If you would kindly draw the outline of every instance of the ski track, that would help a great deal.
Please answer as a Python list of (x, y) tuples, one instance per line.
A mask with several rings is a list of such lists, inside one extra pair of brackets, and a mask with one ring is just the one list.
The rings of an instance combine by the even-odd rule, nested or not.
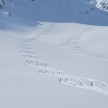
[(72, 38), (68, 40), (67, 39), (64, 43), (63, 41), (63, 44), (59, 45), (66, 48), (69, 48), (73, 50), (77, 50), (78, 51), (80, 47), (80, 36), (78, 35), (79, 36), (76, 35), (74, 36), (72, 36)]
[(66, 48), (79, 52), (81, 52), (80, 48), (81, 40), (81, 36), (82, 36), (84, 32), (89, 31), (93, 28), (88, 27), (86, 28), (85, 28), (82, 30), (71, 36), (71, 39), (65, 41), (61, 44), (59, 45), (62, 47)]
[[(40, 33), (36, 36), (34, 37), (28, 38), (21, 40), (18, 44), (18, 51), (20, 56), (24, 61), (25, 64), (35, 67), (39, 69), (39, 73), (42, 74), (52, 76), (58, 78), (59, 78), (59, 82), (66, 85), (80, 88), (91, 90), (101, 93), (106, 94), (108, 94), (108, 85), (103, 82), (96, 80), (87, 78), (79, 77), (71, 75), (65, 73), (60, 70), (55, 69), (48, 67), (48, 63), (40, 59), (38, 55), (36, 55), (30, 44), (34, 41), (36, 40), (36, 38), (40, 37), (47, 33), (48, 32), (49, 32), (54, 28), (54, 24), (49, 24), (48, 27), (47, 27)], [(80, 45), (80, 38), (79, 36), (75, 37), (75, 36), (70, 40), (72, 48), (72, 49), (77, 50), (79, 49)]]

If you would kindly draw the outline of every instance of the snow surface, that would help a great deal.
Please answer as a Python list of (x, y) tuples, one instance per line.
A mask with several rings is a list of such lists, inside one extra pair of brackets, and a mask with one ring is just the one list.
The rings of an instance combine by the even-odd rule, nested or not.
[(4, 9), (0, 9), (0, 56), (1, 54), (0, 61), (0, 107), (3, 108), (73, 108), (107, 108), (108, 106), (107, 102), (108, 98), (108, 59), (108, 52), (107, 48), (108, 44), (108, 36), (107, 38), (108, 30), (108, 17), (107, 12), (105, 12), (98, 7), (96, 7), (96, 1), (84, 0), (63, 0), (59, 1), (55, 0), (33, 0), (35, 1), (27, 0), (5, 0)]
[(96, 7), (105, 11), (108, 11), (108, 0), (96, 0)]
[[(35, 23), (40, 21), (41, 22), (74, 22), (83, 24), (96, 25), (108, 25), (108, 13), (104, 11), (101, 11), (99, 7), (99, 10), (96, 5), (101, 2), (97, 2), (97, 4), (91, 0), (58, 0), (33, 0), (35, 1), (27, 0), (5, 0), (4, 10), (3, 8), (2, 10), (3, 12), (1, 13), (0, 14), (1, 15), (4, 11), (8, 12), (11, 16), (12, 21), (11, 22), (14, 20), (14, 24), (15, 22), (20, 25), (22, 21), (20, 20), (23, 20), (23, 24), (27, 25), (28, 24), (29, 26), (34, 24)], [(10, 20), (9, 16), (5, 15), (4, 15), (9, 21), (7, 22), (10, 22)], [(7, 25), (6, 26), (7, 28)]]

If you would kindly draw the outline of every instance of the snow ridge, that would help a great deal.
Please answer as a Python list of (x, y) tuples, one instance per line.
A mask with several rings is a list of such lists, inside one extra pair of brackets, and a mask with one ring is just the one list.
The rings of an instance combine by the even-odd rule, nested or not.
[(108, 0), (97, 0), (97, 2), (96, 7), (101, 9), (105, 11), (108, 11)]
[[(95, 0), (59, 0), (61, 1), (55, 0), (22, 0), (5, 0), (5, 5), (2, 4), (4, 3), (0, 3), (1, 8), (3, 8), (2, 10), (3, 12), (1, 13), (0, 11), (0, 15), (4, 12), (9, 14), (3, 16), (7, 18), (10, 16), (13, 18), (11, 22), (19, 24), (19, 22), (21, 22), (25, 25), (34, 25), (34, 22), (40, 21), (41, 22), (73, 22), (85, 24), (94, 25), (108, 25), (108, 13), (100, 10), (107, 10), (107, 3), (104, 4), (104, 1), (100, 2)], [(6, 20), (5, 22), (7, 21), (9, 24), (9, 21)], [(35, 13), (34, 11), (35, 9)], [(14, 18), (14, 22), (13, 20)]]

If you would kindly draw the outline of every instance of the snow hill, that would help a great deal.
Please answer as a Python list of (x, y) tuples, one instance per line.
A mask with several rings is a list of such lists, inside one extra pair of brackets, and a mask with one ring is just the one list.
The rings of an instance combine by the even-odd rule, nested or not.
[[(107, 1), (97, 0), (98, 1), (92, 0), (55, 0), (18, 0), (3, 0), (4, 2), (1, 1), (1, 9), (0, 16), (1, 16), (3, 20), (1, 23), (5, 23), (4, 19), (7, 20), (12, 23), (13, 21), (13, 23), (22, 24), (22, 22), (27, 25), (27, 24), (32, 25), (38, 21), (45, 22), (45, 21), (56, 22), (73, 22), (85, 24), (94, 25), (108, 25), (108, 16), (106, 12), (100, 10), (100, 9), (105, 10), (106, 10), (107, 6), (104, 9), (101, 5), (101, 4), (105, 2), (106, 4), (107, 5)], [(10, 16), (11, 18), (6, 18)], [(10, 25), (12, 25), (11, 23)], [(7, 27), (7, 24), (6, 25)]]
[(103, 0), (0, 0), (0, 108), (104, 108), (108, 108), (108, 47), (108, 22), (107, 1)]

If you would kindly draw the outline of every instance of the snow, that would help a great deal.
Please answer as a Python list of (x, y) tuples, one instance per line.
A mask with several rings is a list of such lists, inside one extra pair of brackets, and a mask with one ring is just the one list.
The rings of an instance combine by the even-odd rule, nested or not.
[(95, 0), (97, 1), (96, 6), (98, 8), (105, 11), (108, 11), (108, 0)]
[[(37, 0), (33, 1), (27, 0), (20, 1), (22, 0), (6, 0), (4, 9), (0, 10), (0, 107), (3, 108), (73, 108), (97, 108), (108, 107), (107, 101), (108, 99), (108, 80), (107, 76), (108, 66), (108, 52), (107, 48), (108, 44), (108, 36), (107, 38), (108, 30), (108, 17), (107, 13), (101, 10), (96, 7), (96, 1), (92, 1), (92, 3), (88, 0), (77, 0), (63, 0), (59, 1), (55, 0)], [(92, 6), (93, 11), (89, 10)]]
[[(17, 23), (21, 22), (21, 20), (23, 20), (23, 24), (27, 25), (28, 24), (29, 26), (34, 24), (35, 23), (40, 21), (41, 22), (63, 22), (74, 22), (83, 24), (96, 25), (108, 25), (108, 16), (106, 12), (102, 11), (101, 10), (97, 8), (95, 3), (91, 4), (90, 1), (91, 0), (77, 0), (79, 1), (73, 0), (60, 0), (62, 1), (54, 0), (35, 0), (36, 1), (24, 0), (5, 0), (5, 5), (3, 10), (10, 13), (13, 17), (17, 17), (14, 19)], [(16, 24), (18, 25), (22, 24), (20, 23), (21, 24)], [(20, 21), (19, 19), (20, 18)]]

